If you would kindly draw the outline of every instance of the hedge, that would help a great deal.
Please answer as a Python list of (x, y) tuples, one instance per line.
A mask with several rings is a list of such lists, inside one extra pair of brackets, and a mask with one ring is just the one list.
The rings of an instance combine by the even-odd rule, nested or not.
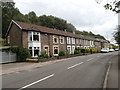
[(21, 62), (27, 61), (26, 60), (26, 58), (30, 58), (31, 56), (29, 50), (27, 48), (17, 47), (10, 47), (10, 51), (17, 54), (17, 60)]

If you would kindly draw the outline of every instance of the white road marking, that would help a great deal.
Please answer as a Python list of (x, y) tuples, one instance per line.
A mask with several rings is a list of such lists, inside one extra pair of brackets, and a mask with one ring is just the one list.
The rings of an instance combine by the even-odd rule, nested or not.
[(68, 69), (74, 68), (75, 67), (79, 65), (85, 63), (83, 62), (76, 64), (67, 68)]
[(93, 60), (93, 58), (92, 58), (90, 59), (86, 60), (89, 61)]
[(54, 74), (52, 74), (48, 76), (39, 80), (27, 85), (17, 90), (21, 90), (31, 86), (40, 82), (45, 80), (54, 76)]
[(111, 62), (109, 62), (109, 66), (106, 74), (103, 86), (103, 90), (106, 88), (107, 88), (107, 82), (110, 69), (111, 65)]

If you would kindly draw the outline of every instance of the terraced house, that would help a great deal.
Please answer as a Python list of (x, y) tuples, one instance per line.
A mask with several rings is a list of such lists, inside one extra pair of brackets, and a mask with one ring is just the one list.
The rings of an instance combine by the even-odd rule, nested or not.
[(45, 27), (32, 24), (25, 23), (21, 22), (19, 22), (12, 20), (9, 27), (6, 35), (8, 43), (11, 46), (21, 46), (29, 49), (32, 57), (37, 57), (42, 51), (46, 51), (46, 53), (50, 56), (58, 56), (59, 52), (62, 51), (69, 51), (69, 53), (74, 53), (75, 48), (80, 48), (78, 47), (87, 48), (98, 48), (99, 50), (103, 47), (105, 47), (103, 43), (107, 42), (105, 40), (97, 39), (91, 37), (80, 35), (77, 34), (64, 31), (53, 29)]

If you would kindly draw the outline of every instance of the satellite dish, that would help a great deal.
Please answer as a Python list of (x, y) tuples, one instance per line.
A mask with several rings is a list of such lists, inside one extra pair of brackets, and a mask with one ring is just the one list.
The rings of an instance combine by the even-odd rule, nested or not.
[(94, 0), (99, 4), (104, 0)]

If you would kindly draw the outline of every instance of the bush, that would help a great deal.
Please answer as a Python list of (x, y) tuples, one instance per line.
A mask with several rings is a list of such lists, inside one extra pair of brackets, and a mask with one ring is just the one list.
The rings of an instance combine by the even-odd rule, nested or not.
[(81, 53), (85, 54), (85, 48), (81, 48)]
[(60, 51), (59, 54), (59, 56), (65, 56), (65, 52), (64, 51)]
[(90, 52), (93, 53), (97, 53), (98, 50), (95, 48), (90, 48)]
[(90, 52), (90, 49), (88, 48), (85, 49), (87, 54), (88, 53)]
[(47, 55), (45, 51), (43, 51), (42, 50), (41, 55), (38, 56), (38, 59), (41, 59), (48, 58), (48, 53)]
[(70, 53), (71, 52), (67, 51), (66, 50), (65, 55), (70, 55)]
[(31, 56), (29, 50), (27, 48), (17, 47), (10, 47), (10, 51), (17, 54), (17, 60), (21, 62), (26, 61), (26, 58), (30, 58)]
[(74, 50), (74, 54), (79, 54), (79, 50)]

